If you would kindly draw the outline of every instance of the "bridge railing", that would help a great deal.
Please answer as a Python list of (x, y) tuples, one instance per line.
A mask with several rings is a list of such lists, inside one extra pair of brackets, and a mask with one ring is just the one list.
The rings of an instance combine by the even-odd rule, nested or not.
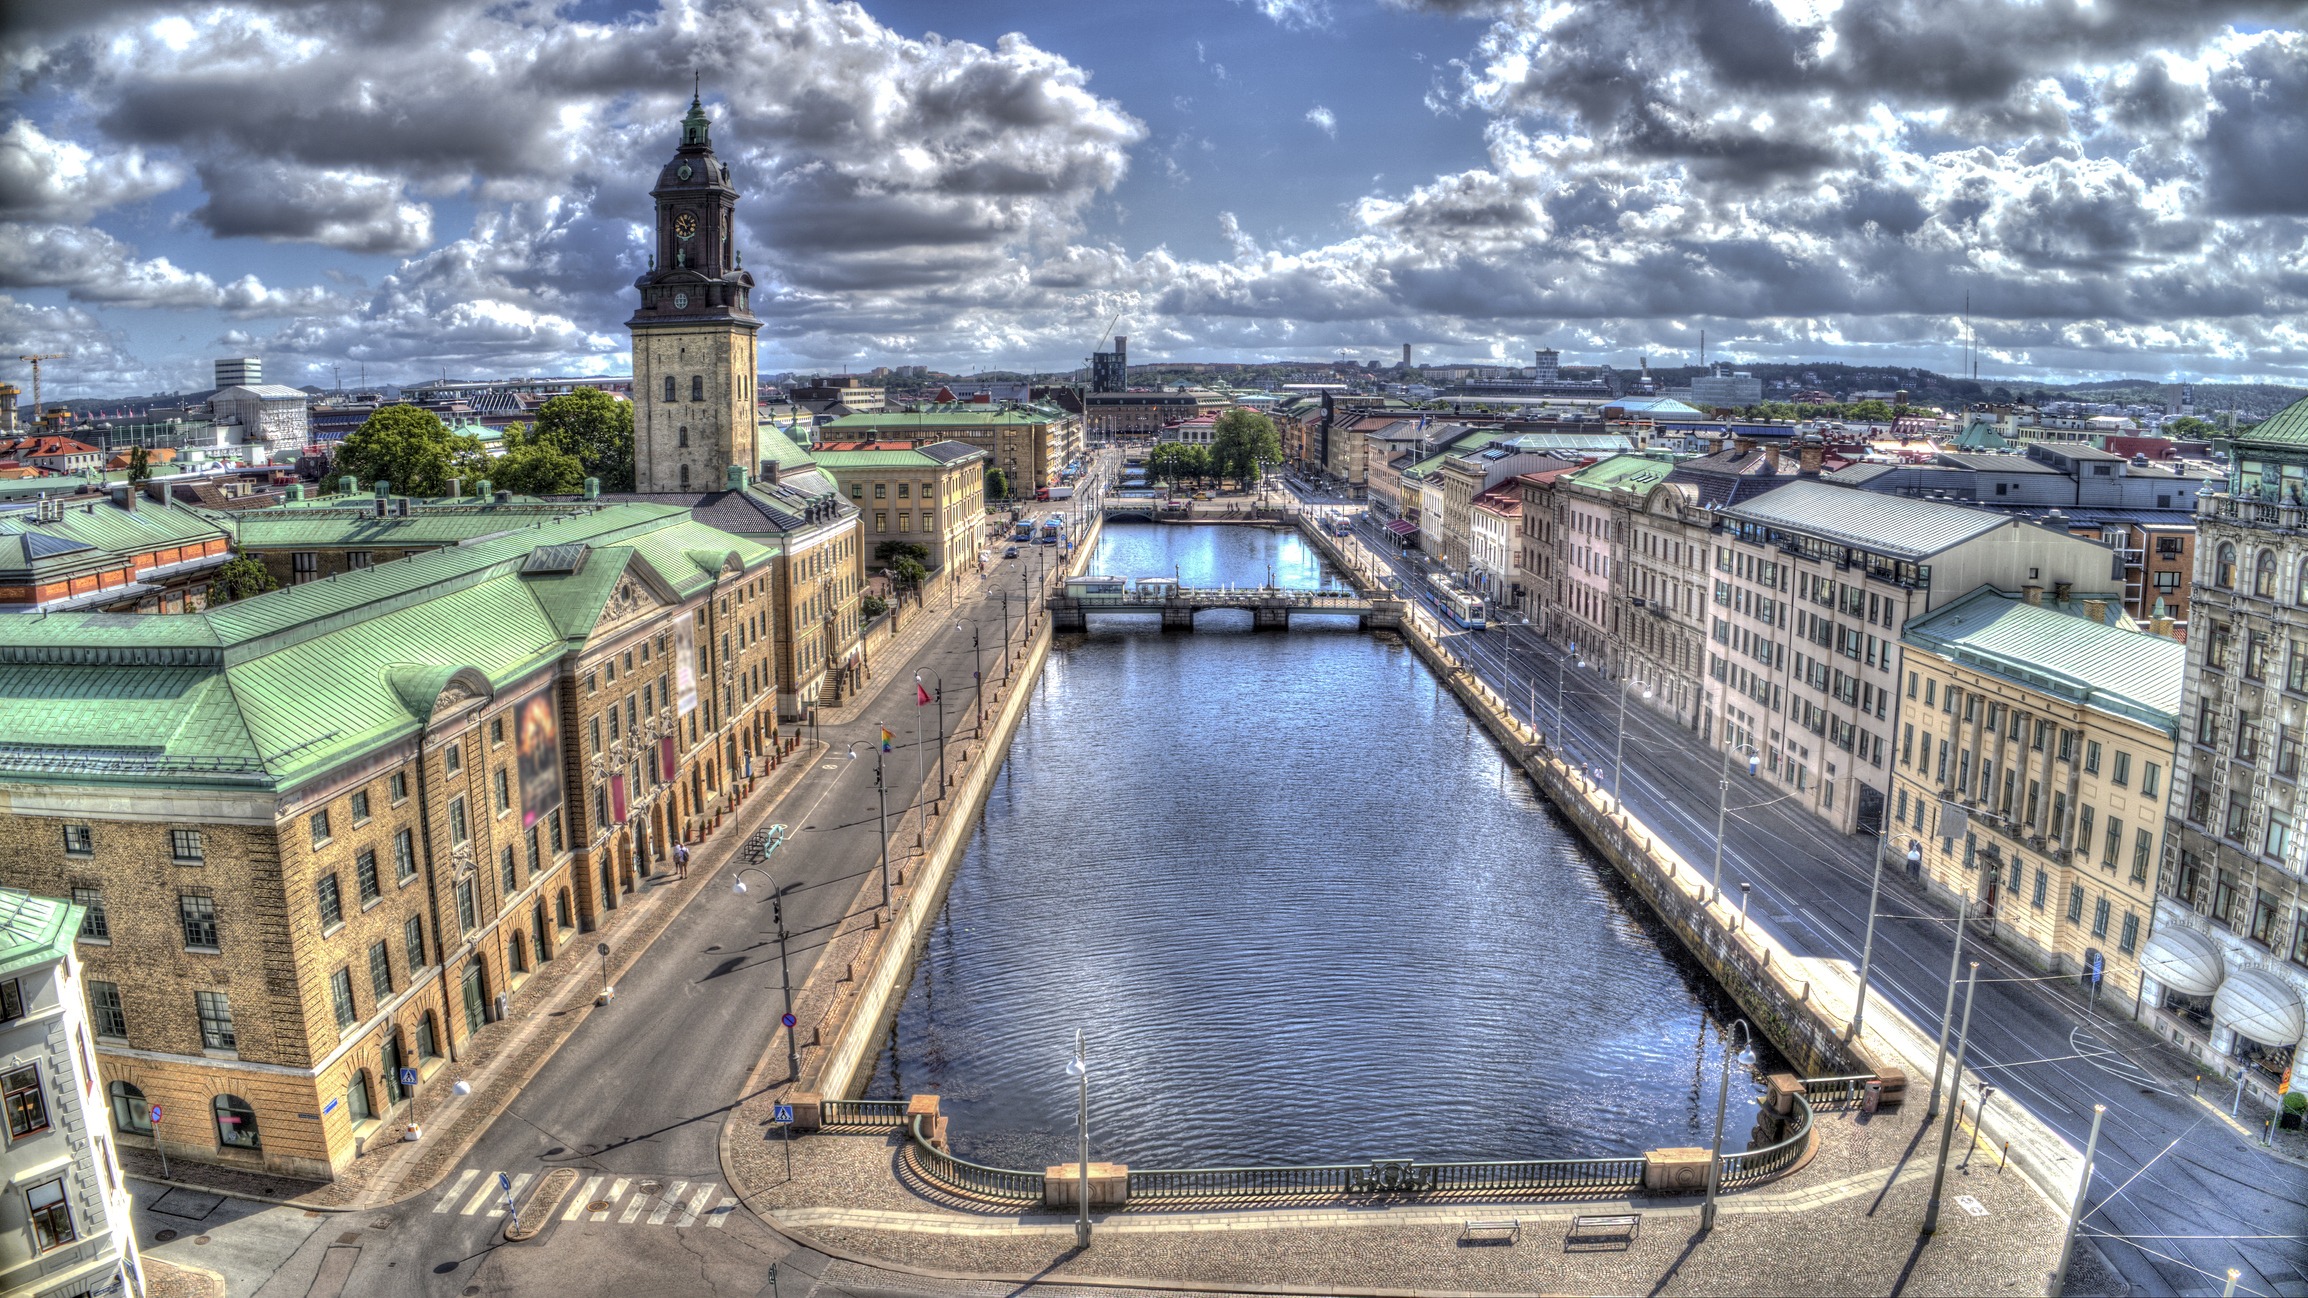
[(908, 1102), (902, 1099), (829, 1099), (821, 1102), (820, 1123), (822, 1127), (859, 1128), (897, 1128), (905, 1125)]
[(1750, 1185), (1776, 1178), (1794, 1165), (1805, 1152), (1812, 1134), (1812, 1107), (1806, 1095), (1792, 1096), (1795, 1120), (1791, 1125), (1790, 1133), (1772, 1145), (1725, 1156), (1720, 1173), (1720, 1184), (1726, 1188)]
[(997, 1168), (972, 1162), (935, 1147), (924, 1134), (922, 1117), (916, 1115), (908, 1125), (911, 1151), (917, 1167), (932, 1181), (949, 1190), (974, 1197), (1010, 1202), (1022, 1201), (1041, 1202), (1045, 1197), (1044, 1173)]

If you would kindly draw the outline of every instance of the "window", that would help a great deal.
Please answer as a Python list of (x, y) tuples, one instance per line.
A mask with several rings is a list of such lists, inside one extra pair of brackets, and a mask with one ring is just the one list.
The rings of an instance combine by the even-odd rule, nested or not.
[(2253, 912), (2251, 917), (2250, 934), (2252, 939), (2272, 947), (2275, 942), (2279, 911), (2276, 899), (2267, 893), (2255, 889)]
[(404, 941), (406, 959), (412, 975), (427, 963), (423, 933), (422, 917), (412, 916), (405, 922)]
[(704, 379), (702, 375), (693, 375), (691, 379), (690, 398), (691, 402), (702, 402), (705, 398)]
[(2111, 815), (2108, 819), (2102, 855), (2102, 866), (2111, 869), (2115, 868), (2121, 851), (2123, 836), (2122, 832), (2123, 824), (2121, 818)]
[(92, 827), (85, 824), (63, 826), (63, 846), (66, 854), (76, 856), (88, 856), (93, 854)]
[(2044, 908), (2048, 892), (2048, 873), (2040, 867), (2035, 872), (2031, 906), (2039, 911)]
[(76, 886), (72, 891), (72, 901), (84, 909), (84, 916), (77, 937), (85, 941), (109, 941), (109, 924), (102, 889)]
[(2261, 598), (2274, 598), (2277, 577), (2277, 564), (2273, 553), (2267, 550), (2261, 550), (2256, 558), (2252, 593)]
[(95, 1029), (100, 1037), (123, 1038), (127, 1036), (124, 1008), (116, 983), (92, 980), (88, 984), (88, 997)]
[(356, 856), (356, 879), (361, 901), (365, 905), (378, 899), (381, 892), (374, 850), (365, 849)]
[(2297, 727), (2279, 724), (2277, 730), (2276, 770), (2278, 774), (2288, 778), (2297, 778), (2299, 771), (2299, 731)]
[(2083, 915), (2084, 888), (2080, 885), (2071, 885), (2068, 896), (2067, 914), (2069, 923), (2080, 923)]
[(461, 769), (461, 743), (453, 743), (446, 746), (443, 750), (443, 758), (446, 772), (452, 774), (458, 773)]
[(2226, 870), (2217, 870), (2215, 878), (2212, 900), (2212, 917), (2225, 925), (2233, 926), (2237, 888), (2237, 882), (2232, 873)]
[(2126, 955), (2134, 952), (2138, 944), (2139, 919), (2136, 913), (2127, 911), (2121, 930), (2118, 949)]
[(2088, 852), (2089, 845), (2093, 837), (2096, 814), (2095, 809), (2087, 804), (2079, 808), (2077, 834), (2074, 842), (2080, 850)]
[(2111, 913), (2111, 903), (2107, 897), (2101, 896), (2095, 903), (2091, 933), (2094, 938), (2105, 938), (2109, 928)]
[(437, 1028), (433, 1013), (427, 1010), (419, 1022), (416, 1033), (416, 1044), (419, 1060), (425, 1060), (437, 1058), (439, 1054)]
[(550, 850), (558, 856), (564, 849), (563, 828), (560, 809), (557, 807), (546, 814)]
[(0, 1021), (13, 1021), (23, 1017), (25, 1012), (20, 981), (16, 979), (10, 979), (0, 983)]
[(507, 771), (501, 768), (494, 772), (492, 781), (496, 815), (502, 816), (510, 810), (511, 802), (509, 788), (509, 779)]
[(2255, 713), (2247, 709), (2237, 709), (2237, 718), (2234, 753), (2237, 760), (2245, 762), (2255, 762), (2258, 758), (2257, 730)]
[(340, 1029), (348, 1029), (356, 1023), (358, 1018), (349, 970), (341, 968), (330, 974), (331, 996), (337, 1023)]
[(2152, 798), (2160, 795), (2160, 764), (2153, 762), (2143, 763), (2140, 791), (2143, 796)]
[(292, 555), (292, 584), (300, 584), (315, 581), (318, 577), (318, 553), (312, 551), (296, 552)]
[(532, 824), (524, 833), (528, 869), (532, 878), (543, 868), (540, 853), (538, 827)]
[(152, 1134), (148, 1102), (141, 1089), (122, 1080), (109, 1083), (108, 1092), (114, 1126), (122, 1134), (148, 1136)]
[(369, 963), (372, 982), (372, 995), (380, 1005), (393, 995), (393, 985), (388, 945), (385, 940), (380, 939), (372, 945), (369, 951)]
[(357, 826), (367, 823), (371, 818), (370, 800), (367, 791), (355, 791), (350, 797), (349, 801), (352, 823)]
[(2214, 578), (2215, 584), (2226, 589), (2233, 589), (2236, 583), (2237, 571), (2237, 556), (2236, 547), (2229, 543), (2223, 543), (2217, 550)]
[(49, 1123), (36, 1065), (28, 1065), (0, 1073), (0, 1109), (4, 1109), (11, 1139), (19, 1139), (48, 1129)]
[(2135, 833), (2134, 849), (2130, 874), (2130, 880), (2134, 885), (2144, 883), (2147, 878), (2153, 849), (2152, 835), (2145, 829), (2137, 829)]
[(237, 1041), (227, 994), (222, 992), (195, 991), (196, 1007), (204, 1048), (215, 1050), (235, 1050)]
[(389, 780), (390, 801), (396, 805), (406, 800), (408, 796), (408, 784), (406, 772), (395, 772)]
[(455, 889), (456, 906), (461, 931), (470, 932), (477, 927), (477, 914), (472, 879), (459, 880)]
[(397, 883), (406, 883), (416, 875), (416, 863), (414, 858), (412, 830), (404, 829), (396, 833), (394, 841), (394, 853)]
[(2247, 635), (2247, 651), (2244, 671), (2247, 677), (2256, 681), (2265, 680), (2270, 655), (2267, 638), (2257, 631)]
[(352, 570), (357, 571), (369, 569), (373, 563), (373, 551), (357, 550), (347, 552), (348, 567)]
[(2115, 753), (2113, 767), (2110, 778), (2112, 783), (2119, 787), (2128, 787), (2131, 768), (2131, 756), (2128, 752), (2120, 750)]
[(511, 844), (507, 844), (501, 849), (500, 868), (501, 885), (503, 894), (509, 895), (517, 889), (518, 884), (515, 859), (515, 850)]
[(203, 860), (203, 842), (202, 831), (195, 829), (176, 829), (171, 831), (171, 847), (173, 859), (180, 862), (199, 862)]
[(449, 824), (452, 844), (462, 845), (470, 840), (470, 834), (464, 799), (460, 797), (452, 800), (449, 805)]
[(220, 1144), (229, 1148), (256, 1149), (261, 1147), (256, 1116), (246, 1101), (235, 1095), (225, 1094), (216, 1097), (212, 1104)]
[(674, 376), (669, 375), (664, 378), (663, 391), (663, 401), (667, 403), (673, 403), (678, 400), (676, 386), (676, 380)]
[(213, 952), (220, 949), (219, 934), (214, 900), (204, 893), (188, 893), (180, 897), (180, 917), (186, 948)]
[(491, 748), (501, 747), (504, 742), (504, 725), (502, 717), (491, 718), (489, 730)]
[(331, 838), (330, 820), (328, 811), (324, 809), (313, 814), (309, 819), (312, 846), (316, 849), (326, 844)]
[(29, 1188), (26, 1193), (28, 1215), (33, 1229), (37, 1251), (43, 1253), (74, 1242), (77, 1237), (65, 1193), (63, 1179), (60, 1177)]
[(316, 884), (316, 893), (319, 912), (325, 930), (335, 928), (343, 923), (340, 889), (337, 876), (332, 872), (320, 877)]
[(358, 1069), (351, 1074), (346, 1091), (346, 1103), (349, 1121), (356, 1124), (372, 1120), (375, 1115), (373, 1107), (368, 1073), (366, 1069)]
[(2087, 741), (2085, 748), (2085, 756), (2084, 769), (2087, 773), (2098, 774), (2101, 769), (2102, 747), (2098, 741)]
[(2250, 809), (2249, 795), (2244, 790), (2231, 790), (2224, 827), (2224, 832), (2227, 837), (2241, 841), (2248, 820)]

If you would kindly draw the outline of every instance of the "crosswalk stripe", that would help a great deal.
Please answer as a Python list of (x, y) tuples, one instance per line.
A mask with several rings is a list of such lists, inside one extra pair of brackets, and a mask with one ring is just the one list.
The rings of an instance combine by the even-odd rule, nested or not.
[(495, 1189), (493, 1177), (484, 1180), (473, 1194), (470, 1200), (461, 1211), (460, 1215), (470, 1216), (488, 1202)]
[(487, 1215), (492, 1218), (499, 1218), (505, 1216), (505, 1202), (508, 1197), (517, 1203), (524, 1187), (533, 1177), (533, 1173), (520, 1173), (511, 1178), (509, 1190), (505, 1194), (498, 1196)]
[(724, 1228), (727, 1221), (738, 1201), (733, 1197), (723, 1197), (708, 1214), (706, 1225), (710, 1228)]
[(675, 1224), (678, 1229), (692, 1226), (696, 1223), (699, 1214), (714, 1197), (719, 1188), (718, 1184), (706, 1183), (696, 1193), (692, 1201)]
[(603, 1199), (610, 1205), (592, 1213), (589, 1220), (595, 1222), (601, 1222), (607, 1219), (617, 1200), (623, 1195), (629, 1184), (628, 1178), (617, 1178)]
[(593, 1176), (585, 1182), (562, 1217), (563, 1222), (575, 1220), (584, 1210), (585, 1206), (593, 1200), (594, 1195), (604, 1178), (600, 1176)]
[(448, 1190), (443, 1194), (433, 1210), (436, 1214), (450, 1212), (468, 1184), (479, 1174), (478, 1169), (466, 1169)]
[(664, 1224), (673, 1208), (677, 1206), (684, 1190), (689, 1183), (685, 1181), (676, 1181), (670, 1191), (662, 1195), (657, 1207), (646, 1223), (653, 1226)]
[(648, 1201), (648, 1195), (637, 1188), (628, 1200), (625, 1210), (619, 1218), (619, 1225), (632, 1224), (639, 1216)]

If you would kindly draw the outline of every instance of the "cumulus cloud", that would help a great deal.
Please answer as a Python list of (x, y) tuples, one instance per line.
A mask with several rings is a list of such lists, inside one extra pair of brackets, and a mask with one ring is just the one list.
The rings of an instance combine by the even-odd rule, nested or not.
[(432, 207), (405, 199), (398, 180), (340, 169), (298, 167), (267, 160), (234, 158), (205, 161), (198, 172), (208, 200), (190, 213), (191, 218), (219, 237), (250, 236), (273, 241), (304, 241), (356, 252), (412, 253), (432, 245)]
[(180, 168), (149, 158), (140, 148), (108, 150), (102, 158), (80, 143), (51, 137), (28, 119), (17, 118), (0, 131), (0, 218), (45, 220), (82, 218), (97, 210), (150, 197), (176, 188), (185, 178)]
[(1334, 113), (1325, 106), (1318, 104), (1308, 110), (1304, 116), (1304, 120), (1311, 124), (1328, 136), (1335, 140), (1337, 133), (1337, 121)]
[(253, 274), (222, 283), (207, 274), (182, 269), (166, 257), (140, 258), (134, 249), (99, 229), (84, 226), (0, 222), (0, 288), (62, 288), (76, 301), (142, 308), (212, 309), (236, 316), (282, 315), (328, 306), (336, 300), (332, 294), (318, 289), (280, 291), (268, 288)]

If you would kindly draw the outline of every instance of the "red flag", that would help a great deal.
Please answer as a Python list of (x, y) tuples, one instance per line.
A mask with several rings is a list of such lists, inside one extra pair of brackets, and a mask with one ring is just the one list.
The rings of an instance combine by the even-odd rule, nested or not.
[(917, 695), (917, 706), (926, 706), (932, 702), (932, 698), (928, 691), (917, 681), (916, 691)]

